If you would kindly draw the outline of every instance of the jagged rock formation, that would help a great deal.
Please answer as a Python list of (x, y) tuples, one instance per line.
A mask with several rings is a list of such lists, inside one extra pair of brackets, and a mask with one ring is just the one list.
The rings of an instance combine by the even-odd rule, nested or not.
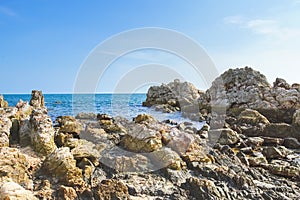
[(38, 108), (43, 107), (45, 106), (44, 101), (44, 97), (42, 93), (42, 91), (34, 90), (32, 92), (32, 96), (30, 101), (30, 105), (34, 107), (34, 108)]
[[(193, 120), (208, 121), (211, 119), (209, 113), (213, 108), (217, 113), (218, 107), (225, 111), (236, 116), (244, 109), (249, 108), (258, 110), (273, 122), (284, 121), (282, 122), (291, 123), (294, 111), (300, 108), (300, 89), (299, 84), (293, 84), (291, 87), (284, 79), (277, 78), (271, 87), (265, 76), (249, 67), (242, 68), (230, 69), (214, 80), (211, 87), (205, 92), (195, 92), (198, 91), (192, 84), (185, 83), (181, 83), (177, 81), (164, 85), (152, 87), (148, 91), (146, 101), (142, 104), (145, 106), (154, 106), (166, 112), (178, 110), (180, 109), (183, 115)], [(184, 105), (179, 103), (183, 101)], [(187, 101), (181, 99), (189, 99)], [(183, 90), (187, 91), (189, 92), (183, 92)]]

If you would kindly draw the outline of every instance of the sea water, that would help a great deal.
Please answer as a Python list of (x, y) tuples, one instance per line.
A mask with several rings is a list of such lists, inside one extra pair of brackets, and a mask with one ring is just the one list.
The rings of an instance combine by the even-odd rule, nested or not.
[[(69, 94), (44, 94), (45, 105), (48, 109), (48, 113), (53, 121), (59, 116), (63, 116), (67, 115), (71, 116), (75, 116), (79, 113), (84, 112), (91, 112), (95, 113), (108, 114), (114, 117), (117, 116), (121, 116), (131, 120), (132, 118), (144, 113), (149, 114), (153, 116), (160, 121), (166, 120), (168, 119), (173, 121), (179, 123), (186, 121), (191, 122), (189, 119), (183, 118), (180, 112), (170, 113), (164, 113), (156, 111), (153, 108), (143, 107), (142, 104), (146, 99), (146, 94), (75, 94), (77, 95)], [(4, 99), (9, 102), (9, 106), (15, 106), (21, 98), (24, 101), (30, 101), (31, 95), (29, 94), (4, 94)], [(202, 127), (203, 123), (192, 122), (198, 128)]]

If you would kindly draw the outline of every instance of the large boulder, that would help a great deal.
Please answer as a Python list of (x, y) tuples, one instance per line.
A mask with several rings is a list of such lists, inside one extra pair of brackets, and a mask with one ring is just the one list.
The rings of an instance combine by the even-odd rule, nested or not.
[(225, 72), (212, 83), (212, 87), (208, 90), (208, 94), (210, 94), (210, 98), (212, 102), (225, 102), (229, 108), (241, 108), (264, 109), (274, 109), (278, 108), (283, 109), (296, 108), (300, 107), (300, 93), (297, 89), (292, 88), (282, 79), (277, 79), (275, 82), (273, 87), (269, 84), (265, 76), (249, 67), (233, 69), (231, 69)]
[[(192, 83), (186, 82), (181, 82), (177, 79), (173, 81), (175, 82), (171, 82), (168, 84), (163, 84), (160, 86), (154, 86), (150, 87), (147, 94), (147, 98), (145, 102), (143, 102), (143, 105), (149, 107), (155, 105), (169, 105), (164, 107), (167, 109), (168, 107), (168, 112), (173, 111), (177, 111), (179, 107), (179, 109), (192, 104), (197, 104), (197, 100), (200, 96), (202, 94)], [(196, 109), (199, 113), (199, 109), (197, 106)]]
[(265, 76), (249, 67), (244, 68), (230, 69), (224, 73), (213, 82), (207, 93), (210, 95), (211, 102), (215, 105), (220, 105), (225, 104), (229, 108), (234, 108), (238, 107), (243, 108), (248, 108), (271, 107), (276, 107), (278, 104), (274, 98), (267, 99), (263, 99), (263, 96), (267, 96), (265, 94), (269, 93), (271, 86), (268, 82)]

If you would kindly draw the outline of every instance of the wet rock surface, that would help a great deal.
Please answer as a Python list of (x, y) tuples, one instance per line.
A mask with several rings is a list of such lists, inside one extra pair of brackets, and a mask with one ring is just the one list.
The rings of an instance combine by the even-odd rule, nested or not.
[[(0, 108), (0, 199), (71, 199), (75, 200), (122, 199), (233, 199), (299, 199), (300, 194), (299, 119), (299, 88), (291, 86), (282, 79), (277, 79), (271, 87), (264, 76), (250, 68), (228, 70), (215, 81), (207, 92), (200, 92), (190, 84), (176, 81), (167, 85), (153, 87), (147, 97), (146, 106), (162, 105), (169, 109), (168, 112), (180, 110), (184, 113), (200, 114), (207, 123), (199, 130), (190, 122), (176, 123), (167, 120), (162, 122), (147, 114), (138, 115), (133, 120), (101, 114), (81, 113), (75, 118), (71, 116), (58, 117), (54, 126), (43, 104), (42, 93), (35, 91), (29, 104), (21, 101), (14, 107)], [(211, 112), (211, 101), (225, 105), (228, 113), (222, 116)], [(222, 87), (217, 85), (222, 80)]]

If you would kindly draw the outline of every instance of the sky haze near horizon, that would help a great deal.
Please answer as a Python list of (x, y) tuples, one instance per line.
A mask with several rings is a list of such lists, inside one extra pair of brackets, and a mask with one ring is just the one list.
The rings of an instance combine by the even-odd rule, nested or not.
[[(230, 68), (249, 66), (265, 74), (271, 84), (278, 77), (284, 78), (290, 83), (299, 82), (300, 44), (300, 0), (261, 0), (247, 0), (243, 1), (233, 0), (223, 1), (213, 0), (209, 1), (151, 0), (140, 1), (136, 0), (126, 1), (117, 0), (109, 1), (90, 1), (86, 3), (79, 1), (38, 0), (12, 1), (0, 1), (0, 67), (1, 71), (0, 86), (0, 93), (30, 93), (32, 89), (39, 89), (46, 93), (71, 93), (79, 70), (81, 65), (92, 50), (100, 43), (108, 38), (121, 32), (136, 28), (151, 27), (158, 27), (170, 29), (180, 32), (192, 38), (203, 47), (214, 62), (220, 74)], [(97, 92), (112, 92), (122, 70), (126, 72), (141, 64), (158, 63), (173, 66), (177, 71), (183, 74), (185, 80), (192, 82), (200, 89), (206, 89), (210, 86), (202, 82), (190, 69), (188, 64), (177, 58), (164, 52), (149, 50), (129, 54), (113, 63), (99, 84)], [(146, 86), (137, 91), (146, 92)]]

